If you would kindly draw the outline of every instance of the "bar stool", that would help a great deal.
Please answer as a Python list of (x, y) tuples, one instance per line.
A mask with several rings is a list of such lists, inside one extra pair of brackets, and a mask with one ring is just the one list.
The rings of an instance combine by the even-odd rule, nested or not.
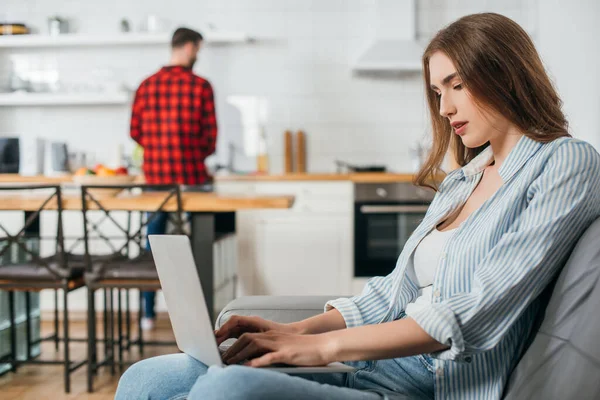
[[(85, 279), (88, 292), (88, 391), (93, 392), (93, 377), (100, 367), (109, 367), (112, 374), (115, 374), (115, 364), (121, 368), (129, 362), (123, 362), (123, 351), (137, 344), (141, 355), (145, 345), (176, 345), (171, 341), (144, 341), (141, 328), (141, 306), (138, 315), (138, 339), (132, 340), (130, 334), (129, 289), (140, 289), (140, 307), (142, 290), (160, 290), (160, 284), (151, 253), (144, 246), (145, 240), (144, 229), (159, 212), (169, 212), (174, 226), (173, 234), (184, 234), (183, 226), (181, 193), (178, 185), (153, 185), (135, 184), (114, 186), (82, 186), (81, 190), (84, 227), (84, 242), (86, 266)], [(134, 195), (135, 191), (152, 192), (155, 207), (140, 204), (139, 210), (114, 210), (109, 204), (112, 197), (103, 197), (98, 195), (100, 190), (122, 189), (122, 195)], [(96, 345), (96, 309), (94, 292), (102, 289), (104, 293), (104, 334), (105, 352), (103, 360), (99, 362)], [(115, 240), (102, 233), (100, 225), (107, 220), (111, 221), (120, 233), (120, 244), (115, 244)], [(99, 240), (110, 248), (110, 254), (98, 255), (91, 250), (93, 240)], [(122, 303), (122, 290), (126, 293), (126, 332), (123, 338)], [(117, 338), (115, 342), (113, 291), (117, 290)], [(140, 213), (140, 226), (135, 230), (132, 226), (132, 216), (135, 212)], [(127, 211), (127, 219), (124, 224), (113, 214), (118, 211)], [(104, 218), (96, 223), (92, 217), (93, 212), (100, 212)], [(144, 212), (152, 212), (148, 219), (143, 218)], [(115, 360), (115, 344), (118, 349), (118, 360)]]
[[(62, 217), (63, 207), (60, 185), (20, 185), (18, 186), (0, 186), (0, 195), (11, 197), (22, 207), (23, 202), (31, 203), (31, 211), (19, 232), (13, 235), (0, 221), (0, 231), (4, 236), (0, 238), (0, 258), (14, 246), (18, 247), (29, 260), (0, 265), (0, 289), (8, 291), (10, 323), (11, 350), (9, 355), (1, 359), (1, 363), (10, 363), (12, 372), (16, 372), (18, 366), (23, 364), (64, 365), (64, 385), (66, 393), (70, 392), (70, 374), (80, 367), (86, 364), (87, 360), (76, 362), (71, 361), (69, 345), (74, 339), (70, 337), (69, 322), (68, 294), (84, 286), (84, 265), (80, 263), (69, 264), (67, 255), (64, 250), (63, 221)], [(31, 337), (30, 302), (30, 292), (44, 289), (55, 289), (55, 334), (33, 342)], [(42, 240), (38, 233), (34, 236), (30, 235), (31, 228), (39, 221), (40, 213), (45, 210), (57, 210), (57, 224), (56, 237), (50, 238), (56, 243), (54, 255), (41, 257), (27, 244), (35, 237)], [(18, 360), (16, 350), (17, 340), (15, 314), (15, 291), (24, 291), (26, 306), (26, 330), (27, 352), (25, 360)], [(63, 360), (57, 362), (32, 359), (31, 346), (44, 340), (53, 340), (58, 351), (58, 341), (64, 342)], [(63, 289), (63, 314), (64, 338), (58, 338), (58, 310), (57, 289)]]

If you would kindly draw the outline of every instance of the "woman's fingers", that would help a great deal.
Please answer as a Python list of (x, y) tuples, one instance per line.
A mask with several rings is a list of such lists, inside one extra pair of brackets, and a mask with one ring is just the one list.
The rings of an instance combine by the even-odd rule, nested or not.
[(247, 346), (251, 343), (251, 339), (254, 334), (249, 334), (247, 333), (240, 336), (240, 338), (236, 341), (234, 343), (228, 350), (223, 353), (222, 358), (223, 362), (228, 364), (231, 363), (231, 359), (240, 352)]
[(260, 340), (255, 339), (250, 341), (247, 346), (246, 346), (240, 351), (234, 355), (228, 360), (227, 364), (237, 364), (242, 361), (257, 357), (257, 356), (261, 356), (268, 351), (262, 344)]
[(252, 329), (252, 323), (248, 319), (248, 317), (232, 316), (222, 327), (215, 332), (215, 336), (217, 340), (217, 344), (219, 345), (226, 340), (230, 338), (237, 338), (244, 334), (242, 333), (256, 331)]
[(263, 367), (271, 365), (277, 363), (286, 363), (285, 355), (281, 352), (270, 352), (249, 361), (244, 365), (254, 367)]

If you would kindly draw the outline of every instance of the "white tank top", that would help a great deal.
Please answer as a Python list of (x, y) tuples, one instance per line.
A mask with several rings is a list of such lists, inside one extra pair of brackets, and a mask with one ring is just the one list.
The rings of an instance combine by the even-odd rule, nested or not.
[(432, 286), (435, 275), (440, 259), (442, 251), (446, 245), (447, 241), (451, 238), (458, 228), (445, 231), (440, 231), (436, 228), (423, 238), (413, 254), (413, 262), (406, 271), (412, 281), (419, 287), (419, 296), (414, 302), (407, 305), (406, 310), (413, 310), (420, 309), (432, 303)]

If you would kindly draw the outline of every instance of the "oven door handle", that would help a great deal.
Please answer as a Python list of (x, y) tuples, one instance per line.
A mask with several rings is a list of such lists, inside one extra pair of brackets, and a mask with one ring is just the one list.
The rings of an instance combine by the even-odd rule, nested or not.
[(391, 206), (387, 205), (375, 206), (370, 206), (364, 205), (360, 207), (360, 212), (364, 214), (373, 214), (396, 213), (422, 213), (427, 211), (429, 206), (427, 205), (403, 205)]

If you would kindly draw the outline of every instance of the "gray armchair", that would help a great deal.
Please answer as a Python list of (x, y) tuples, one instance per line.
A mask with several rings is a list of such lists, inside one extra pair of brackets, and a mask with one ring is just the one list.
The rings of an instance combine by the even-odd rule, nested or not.
[[(600, 326), (600, 217), (587, 230), (582, 236), (554, 285), (546, 291), (549, 301), (539, 329), (535, 329), (531, 343), (513, 372), (505, 389), (504, 399), (600, 399), (600, 393)], [(326, 301), (341, 296), (253, 296), (239, 298), (229, 303), (217, 318), (216, 324), (218, 328), (232, 315), (257, 315), (267, 319), (285, 323), (297, 321), (321, 313)]]

